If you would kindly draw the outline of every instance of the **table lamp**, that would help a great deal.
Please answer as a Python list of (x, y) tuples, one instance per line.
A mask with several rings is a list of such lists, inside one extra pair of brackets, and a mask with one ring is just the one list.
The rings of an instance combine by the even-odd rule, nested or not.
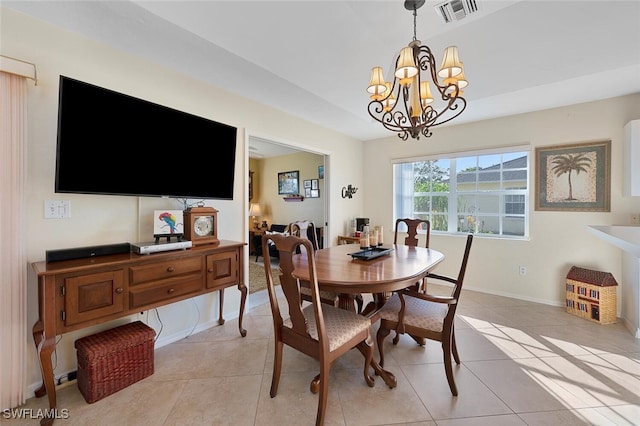
[(259, 203), (251, 203), (250, 206), (249, 214), (252, 218), (253, 224), (253, 228), (255, 229), (259, 229), (259, 223), (257, 219), (255, 218), (261, 216), (261, 211)]

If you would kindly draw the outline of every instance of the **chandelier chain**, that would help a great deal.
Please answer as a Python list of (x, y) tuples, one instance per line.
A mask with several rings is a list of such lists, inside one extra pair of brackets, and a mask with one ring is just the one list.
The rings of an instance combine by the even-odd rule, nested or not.
[(417, 39), (417, 8), (414, 2), (413, 15), (414, 20), (413, 18), (414, 23), (413, 27), (414, 31), (413, 36), (413, 41), (416, 41)]

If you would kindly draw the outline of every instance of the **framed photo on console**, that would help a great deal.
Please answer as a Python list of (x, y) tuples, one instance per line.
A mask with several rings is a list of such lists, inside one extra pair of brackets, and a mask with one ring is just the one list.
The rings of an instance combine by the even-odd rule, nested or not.
[(154, 236), (158, 235), (161, 236), (183, 234), (184, 230), (183, 215), (183, 210), (154, 210), (154, 218), (153, 222), (154, 228)]

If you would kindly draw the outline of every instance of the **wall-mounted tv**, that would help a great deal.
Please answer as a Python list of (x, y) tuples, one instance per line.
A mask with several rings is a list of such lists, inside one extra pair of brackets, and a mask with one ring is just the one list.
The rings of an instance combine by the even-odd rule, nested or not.
[(60, 75), (55, 183), (55, 192), (205, 199), (233, 199), (237, 128)]

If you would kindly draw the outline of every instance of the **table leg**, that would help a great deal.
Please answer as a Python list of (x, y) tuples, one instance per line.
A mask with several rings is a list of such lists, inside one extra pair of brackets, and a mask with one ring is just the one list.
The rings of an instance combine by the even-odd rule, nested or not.
[(355, 295), (351, 294), (347, 294), (341, 293), (340, 295), (339, 293), (338, 306), (339, 308), (356, 313), (357, 313), (356, 307), (355, 304)]
[(245, 305), (248, 291), (246, 285), (242, 282), (238, 283), (238, 288), (241, 292), (241, 302), (239, 314), (239, 331), (242, 337), (246, 337), (247, 331), (242, 327)]
[(219, 315), (218, 324), (222, 326), (225, 322), (225, 321), (223, 317), (223, 313), (224, 295), (224, 288), (220, 290), (219, 291)]
[[(374, 369), (375, 373), (383, 379), (389, 388), (394, 389), (397, 385), (397, 380), (394, 374), (389, 371), (385, 370), (373, 359), (370, 366)], [(357, 347), (360, 352), (366, 357), (367, 355), (368, 348), (365, 347), (363, 343), (360, 343)]]
[[(41, 373), (43, 381), (42, 385), (35, 391), (35, 396), (39, 398), (47, 394), (49, 403), (49, 413), (55, 413), (57, 404), (55, 384), (52, 364), (51, 359), (52, 354), (55, 347), (55, 337), (45, 339), (43, 332), (44, 330), (42, 321), (38, 320), (34, 325), (32, 330), (34, 342), (38, 353), (41, 369)], [(55, 418), (46, 416), (41, 419), (40, 425), (51, 425)]]

